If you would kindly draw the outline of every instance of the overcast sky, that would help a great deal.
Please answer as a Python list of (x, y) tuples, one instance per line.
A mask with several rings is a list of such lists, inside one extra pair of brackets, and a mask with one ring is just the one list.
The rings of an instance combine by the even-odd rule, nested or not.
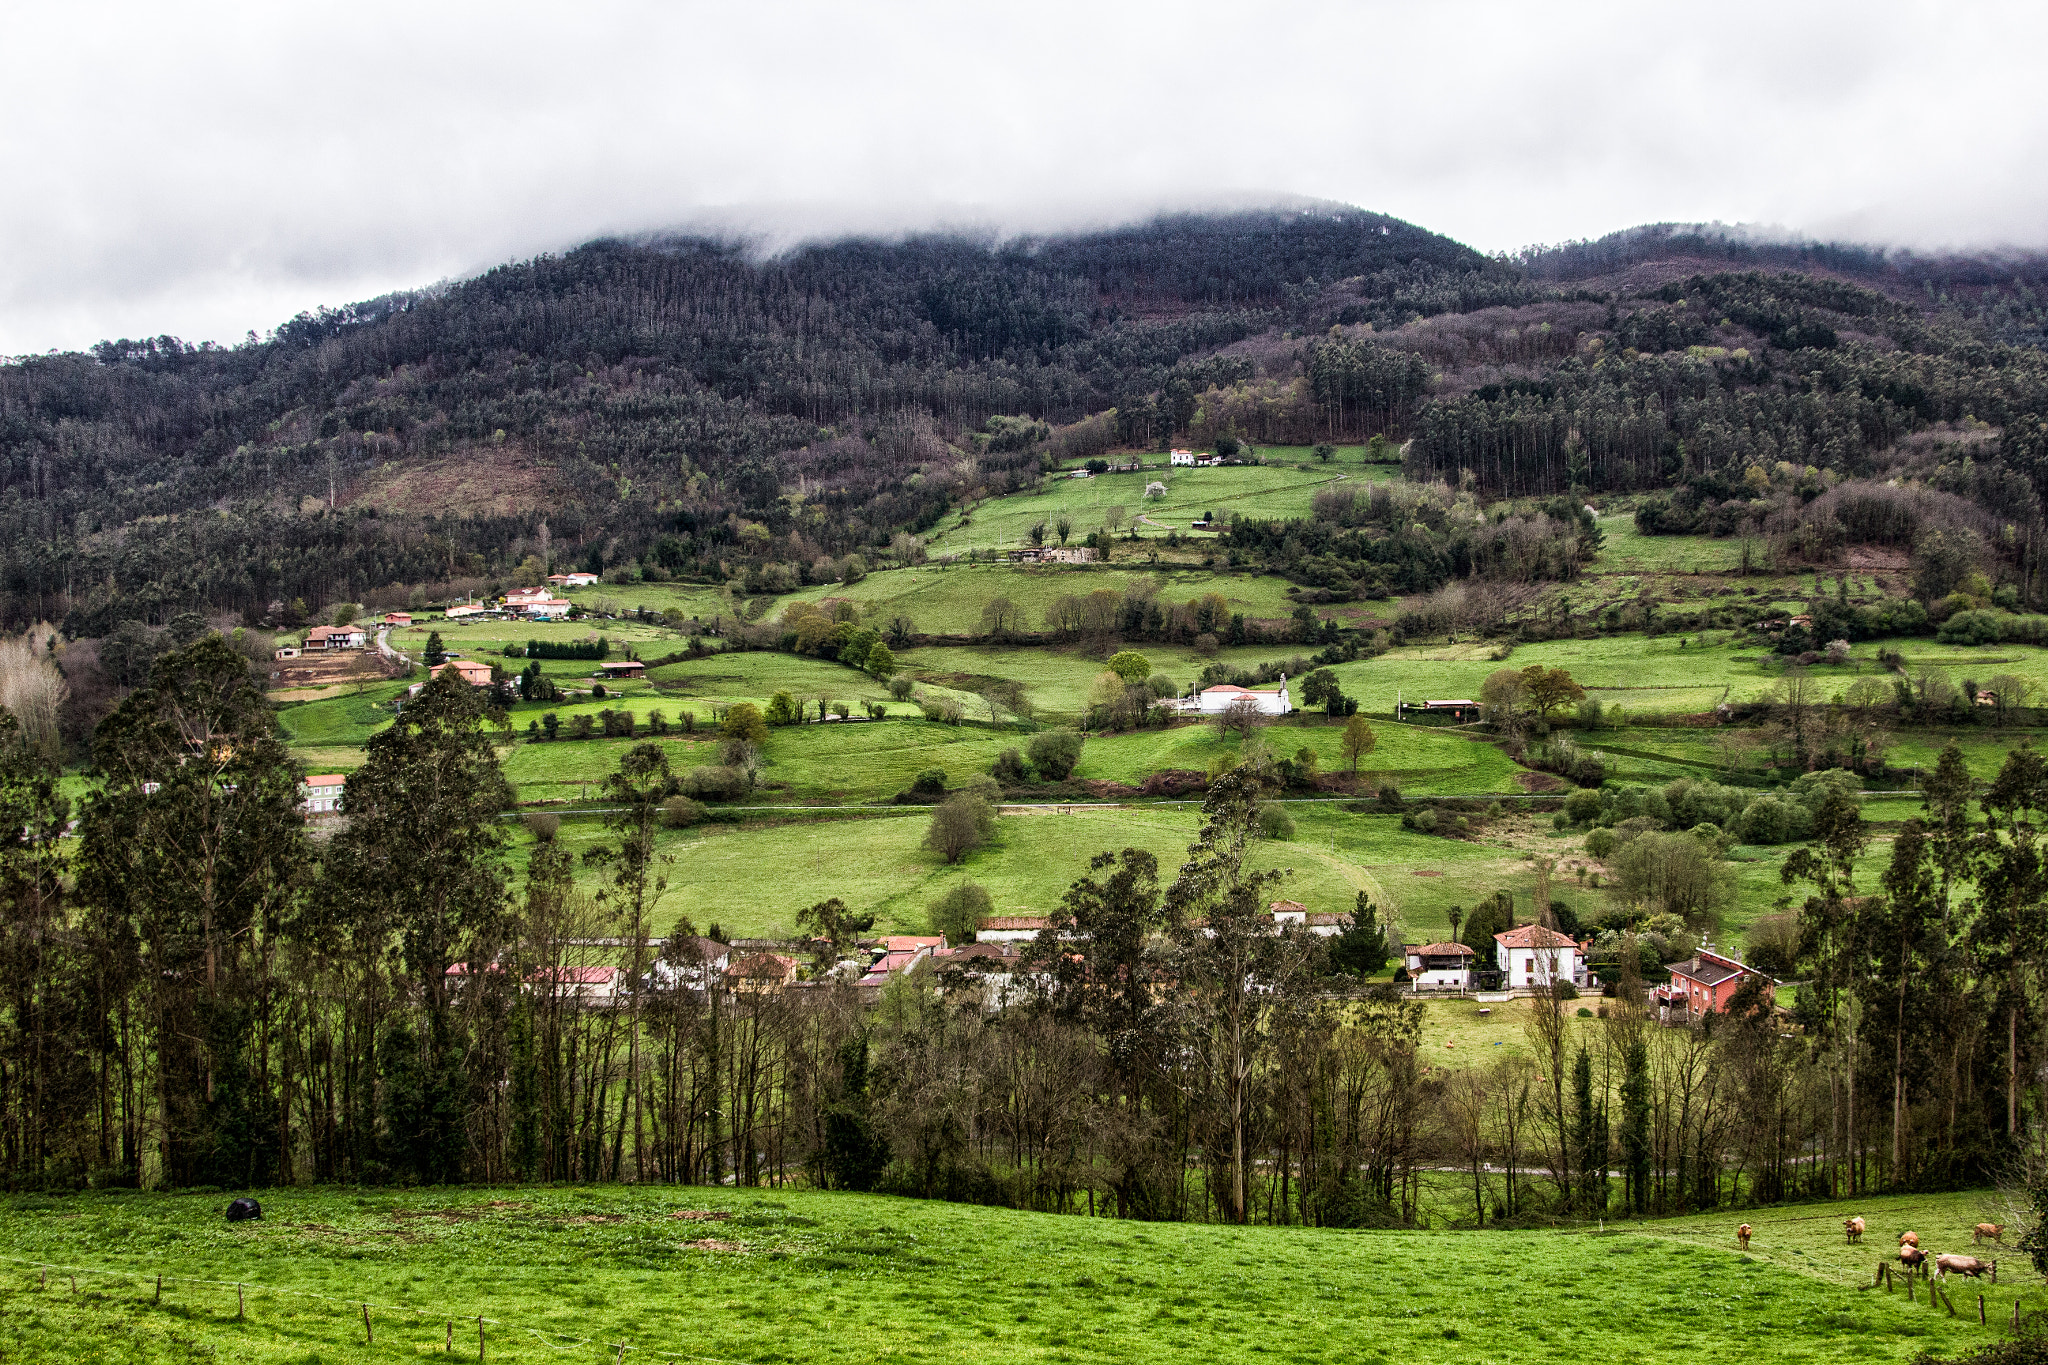
[(1124, 220), (1164, 207), (1304, 195), (1352, 202), (1497, 251), (1666, 220), (1769, 224), (1820, 236), (1920, 245), (2048, 245), (2048, 102), (2042, 84), (2048, 5), (1942, 3), (1498, 4), (1117, 3), (561, 3), (37, 4), (6, 0), (0, 56), (0, 355), (161, 333), (231, 342), (306, 309), (432, 282), (608, 233), (707, 223), (768, 227), (781, 235), (963, 224), (1026, 230)]

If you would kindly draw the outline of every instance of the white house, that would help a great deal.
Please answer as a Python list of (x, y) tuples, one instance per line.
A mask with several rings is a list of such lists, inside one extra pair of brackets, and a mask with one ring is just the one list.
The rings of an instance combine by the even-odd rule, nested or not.
[(452, 605), (448, 607), (445, 614), (448, 619), (461, 619), (481, 615), (490, 609), (482, 602), (467, 602)]
[(526, 616), (531, 619), (545, 619), (549, 620), (566, 618), (573, 606), (568, 600), (549, 598), (528, 599), (523, 602), (523, 609)]
[(983, 919), (976, 935), (978, 943), (1009, 943), (1033, 940), (1049, 924), (1046, 916), (990, 916)]
[(1335, 937), (1351, 924), (1350, 914), (1331, 912), (1310, 912), (1301, 903), (1289, 900), (1270, 902), (1269, 912), (1277, 926), (1294, 926), (1306, 928), (1310, 934), (1320, 937)]
[(1169, 460), (1171, 466), (1194, 466), (1197, 460), (1192, 450), (1174, 449), (1170, 451)]
[(1495, 934), (1497, 967), (1503, 973), (1504, 984), (1512, 988), (1545, 987), (1556, 981), (1564, 981), (1579, 985), (1586, 984), (1585, 959), (1579, 945), (1567, 936), (1534, 923)]
[(562, 574), (550, 575), (547, 581), (557, 589), (566, 589), (590, 586), (600, 582), (598, 574), (586, 572), (573, 572)]
[(1411, 982), (1418, 986), (1448, 986), (1466, 988), (1473, 985), (1477, 954), (1468, 946), (1452, 941), (1405, 947), (1405, 963)]
[(332, 813), (338, 811), (346, 780), (344, 775), (311, 775), (305, 778), (300, 785), (302, 810), (308, 814)]
[(513, 589), (503, 594), (500, 599), (504, 606), (514, 611), (521, 610), (530, 602), (550, 600), (553, 595), (552, 588), (543, 587), (519, 588)]
[(1203, 690), (1194, 700), (1197, 705), (1183, 708), (1207, 715), (1223, 713), (1241, 701), (1249, 700), (1261, 715), (1287, 715), (1292, 708), (1284, 674), (1277, 687), (1250, 689), (1228, 684), (1219, 684)]

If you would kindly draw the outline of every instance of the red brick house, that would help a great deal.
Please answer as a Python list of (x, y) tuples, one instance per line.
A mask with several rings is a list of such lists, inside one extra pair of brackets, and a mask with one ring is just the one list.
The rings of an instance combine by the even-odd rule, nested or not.
[[(1661, 1014), (1670, 1022), (1682, 1012), (1686, 1021), (1695, 1021), (1710, 1012), (1722, 1012), (1746, 978), (1765, 975), (1747, 966), (1737, 958), (1715, 951), (1703, 941), (1697, 952), (1685, 961), (1666, 965), (1671, 976), (1668, 984), (1657, 988), (1652, 994)], [(1774, 984), (1765, 976), (1767, 998), (1772, 995)]]

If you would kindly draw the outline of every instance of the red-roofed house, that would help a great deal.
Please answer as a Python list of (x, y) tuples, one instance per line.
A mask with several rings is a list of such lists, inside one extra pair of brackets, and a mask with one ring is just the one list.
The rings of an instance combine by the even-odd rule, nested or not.
[(1195, 705), (1190, 709), (1203, 714), (1221, 714), (1240, 702), (1248, 700), (1261, 715), (1286, 715), (1292, 708), (1284, 674), (1278, 687), (1251, 689), (1229, 684), (1219, 684), (1205, 689), (1194, 699)]
[(946, 939), (942, 936), (897, 936), (884, 936), (880, 941), (887, 952), (910, 951), (923, 955), (946, 946)]
[(1580, 945), (1565, 935), (1535, 924), (1528, 924), (1495, 934), (1497, 967), (1503, 974), (1503, 984), (1511, 988), (1545, 987), (1558, 980), (1585, 985), (1585, 958)]
[(349, 650), (364, 648), (367, 642), (367, 634), (356, 626), (333, 626), (323, 625), (312, 628), (307, 635), (307, 649), (312, 650)]
[(1467, 945), (1453, 941), (1405, 947), (1405, 963), (1411, 982), (1418, 986), (1451, 986), (1467, 988), (1473, 985), (1477, 954)]
[(572, 999), (592, 1003), (610, 1003), (617, 993), (621, 971), (615, 966), (566, 966), (555, 968), (542, 968), (535, 971), (530, 979), (538, 987), (550, 989), (557, 998)]
[(891, 975), (908, 971), (918, 962), (930, 955), (928, 951), (891, 951), (885, 953), (871, 964), (861, 979), (860, 985), (875, 986), (885, 983)]
[(733, 963), (722, 973), (731, 988), (744, 993), (754, 993), (776, 991), (796, 983), (798, 972), (797, 959), (777, 954), (764, 952), (752, 954)]
[[(1660, 1012), (1667, 1016), (1682, 1009), (1688, 1021), (1696, 1021), (1708, 1012), (1723, 1012), (1745, 978), (1764, 975), (1745, 965), (1736, 957), (1715, 951), (1703, 941), (1694, 955), (1682, 962), (1666, 964), (1671, 977), (1668, 985), (1658, 987), (1653, 993)], [(1767, 979), (1766, 991), (1774, 996), (1774, 984)]]
[(333, 774), (307, 776), (300, 785), (302, 799), (301, 808), (306, 814), (324, 814), (338, 811), (346, 780), (345, 775)]

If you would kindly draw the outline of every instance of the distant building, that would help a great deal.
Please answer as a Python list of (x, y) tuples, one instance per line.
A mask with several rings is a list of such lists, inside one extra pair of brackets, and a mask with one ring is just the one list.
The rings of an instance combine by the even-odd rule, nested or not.
[(622, 973), (616, 966), (566, 966), (536, 970), (530, 979), (533, 986), (558, 998), (596, 1004), (610, 1004), (617, 995)]
[(573, 604), (567, 600), (550, 598), (524, 600), (520, 607), (529, 619), (564, 619), (570, 614)]
[(493, 685), (491, 666), (480, 662), (467, 660), (450, 660), (442, 665), (440, 672), (453, 672), (463, 680), (475, 687), (488, 687)]
[(742, 993), (762, 993), (780, 990), (796, 983), (799, 966), (796, 959), (778, 954), (762, 952), (744, 957), (725, 968), (723, 975), (730, 987)]
[(1560, 981), (1580, 985), (1586, 984), (1584, 953), (1579, 944), (1565, 935), (1535, 924), (1528, 924), (1495, 934), (1497, 967), (1507, 987), (1545, 987)]
[(1183, 449), (1172, 449), (1169, 455), (1169, 462), (1171, 466), (1184, 466), (1191, 467), (1196, 464), (1196, 457), (1192, 451)]
[(383, 623), (388, 626), (408, 626), (412, 624), (413, 618), (409, 613), (399, 612), (393, 612), (384, 614)]
[[(1708, 1013), (1723, 1012), (1746, 978), (1765, 975), (1748, 967), (1736, 956), (1715, 951), (1703, 940), (1696, 954), (1682, 962), (1667, 965), (1671, 981), (1653, 992), (1655, 1002), (1668, 1023), (1674, 1015), (1682, 1015), (1686, 1021), (1696, 1021)], [(1775, 983), (1766, 978), (1768, 991), (1774, 996)]]
[(1049, 920), (1044, 916), (991, 916), (983, 919), (976, 936), (978, 943), (1008, 943), (1032, 940), (1048, 926)]
[(302, 651), (296, 647), (282, 647), (275, 650), (274, 655), (275, 660), (286, 660), (299, 658)]
[(323, 626), (312, 627), (307, 636), (307, 648), (311, 650), (350, 650), (364, 648), (367, 642), (367, 635), (361, 628), (354, 626)]
[(309, 775), (300, 783), (301, 809), (308, 814), (323, 814), (338, 812), (346, 781), (345, 776), (336, 774)]
[(598, 574), (586, 572), (575, 572), (571, 573), (550, 575), (547, 582), (560, 590), (590, 586), (600, 582)]
[(1441, 942), (1405, 948), (1404, 958), (1410, 981), (1416, 986), (1451, 986), (1466, 988), (1473, 986), (1477, 954), (1468, 945), (1452, 942)]
[(636, 660), (604, 661), (599, 665), (600, 675), (612, 678), (639, 678), (645, 676), (645, 665), (643, 661)]
[(1415, 710), (1430, 716), (1442, 716), (1461, 723), (1478, 719), (1480, 714), (1480, 704), (1470, 699), (1435, 699), (1414, 703), (1406, 703), (1397, 700), (1397, 720), (1404, 719), (1406, 711)]
[(1292, 708), (1287, 684), (1284, 675), (1277, 687), (1253, 689), (1223, 683), (1205, 689), (1195, 697), (1164, 703), (1186, 714), (1222, 714), (1241, 701), (1249, 700), (1260, 715), (1287, 715)]
[(480, 615), (489, 610), (487, 606), (480, 602), (468, 602), (452, 605), (447, 608), (445, 615), (450, 619), (458, 619)]

